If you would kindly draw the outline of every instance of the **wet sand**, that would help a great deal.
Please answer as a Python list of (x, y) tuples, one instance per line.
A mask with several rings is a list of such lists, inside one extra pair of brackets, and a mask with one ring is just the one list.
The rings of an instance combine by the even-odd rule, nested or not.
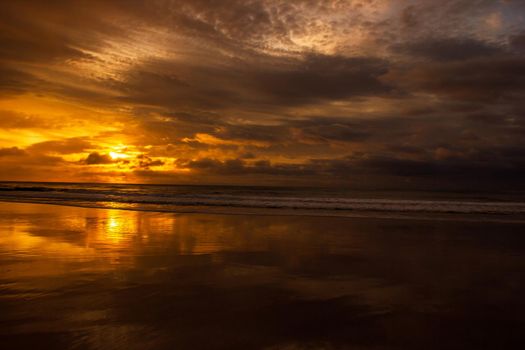
[(289, 216), (177, 214), (69, 207), (37, 204), (0, 203), (0, 349), (522, 349), (525, 345), (525, 225), (509, 223)]

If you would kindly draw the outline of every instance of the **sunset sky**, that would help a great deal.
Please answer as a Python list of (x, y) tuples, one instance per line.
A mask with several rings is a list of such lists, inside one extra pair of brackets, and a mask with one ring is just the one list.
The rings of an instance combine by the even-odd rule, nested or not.
[(0, 180), (97, 182), (296, 185), (346, 185), (361, 188), (403, 188), (524, 187), (525, 167), (525, 0), (306, 0), (302, 1), (196, 0), (108, 1), (14, 0), (0, 2)]

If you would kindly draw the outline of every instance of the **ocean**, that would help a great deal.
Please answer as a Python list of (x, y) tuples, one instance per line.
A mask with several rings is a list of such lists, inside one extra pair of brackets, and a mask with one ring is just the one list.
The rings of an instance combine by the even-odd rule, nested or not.
[(525, 196), (522, 192), (492, 193), (485, 194), (466, 192), (434, 192), (414, 191), (410, 192), (390, 191), (359, 191), (336, 188), (233, 186), (167, 185), (64, 183), (0, 182), (0, 201), (9, 201), (52, 204), (85, 207), (123, 209), (183, 213), (257, 214), (286, 215), (393, 217), (441, 218), (458, 217), (476, 219), (525, 220)]

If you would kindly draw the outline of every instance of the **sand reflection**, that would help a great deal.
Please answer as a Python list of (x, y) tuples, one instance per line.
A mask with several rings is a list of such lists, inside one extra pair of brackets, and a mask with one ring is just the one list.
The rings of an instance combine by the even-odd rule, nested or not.
[(5, 348), (172, 349), (358, 348), (363, 349), (394, 348), (412, 349), (471, 348), (487, 343), (492, 349), (504, 343), (510, 348), (525, 338), (520, 332), (510, 332), (523, 326), (524, 261), (525, 241), (521, 225), (507, 225), (445, 222), (332, 218), (195, 215), (80, 208), (44, 205), (0, 203), (0, 335), (0, 342)]

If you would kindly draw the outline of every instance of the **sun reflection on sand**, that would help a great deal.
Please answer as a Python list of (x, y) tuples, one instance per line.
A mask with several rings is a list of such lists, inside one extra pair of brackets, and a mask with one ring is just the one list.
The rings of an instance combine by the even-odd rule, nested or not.
[(119, 243), (125, 238), (126, 234), (126, 230), (131, 228), (136, 230), (136, 221), (132, 220), (131, 221), (128, 217), (124, 217), (113, 212), (109, 211), (105, 226), (104, 227), (103, 233), (108, 240), (113, 243)]
[[(450, 325), (451, 336), (457, 336), (457, 328), (472, 323), (477, 330), (490, 320), (497, 332), (503, 319), (516, 310), (520, 316), (524, 286), (517, 282), (525, 269), (522, 254), (525, 244), (521, 226), (488, 225), (486, 233), (480, 224), (472, 222), (426, 222), (308, 217), (177, 214), (0, 202), (0, 341), (14, 335), (23, 343), (28, 336), (32, 346), (15, 346), (11, 348), (66, 348), (58, 346), (39, 346), (43, 339), (52, 342), (57, 334), (66, 338), (67, 348), (107, 349), (108, 344), (127, 349), (191, 348), (211, 348), (202, 338), (225, 334), (227, 348), (237, 348), (239, 334), (249, 334), (253, 342), (241, 348), (288, 348), (289, 340), (297, 339), (298, 344), (309, 344), (312, 328), (321, 340), (341, 336), (342, 342), (348, 341), (347, 335), (361, 336), (363, 328), (372, 330), (373, 338), (389, 329), (401, 339), (413, 339), (413, 334), (436, 334), (436, 327), (441, 332), (453, 309), (459, 323)], [(484, 309), (488, 305), (502, 305), (480, 323), (476, 309)], [(289, 329), (308, 329), (305, 333), (290, 333), (291, 338), (283, 337), (282, 329)], [(458, 309), (457, 299), (466, 295), (475, 297), (461, 302), (467, 306)], [(276, 347), (266, 347), (269, 334)]]
[[(0, 253), (9, 254), (16, 257), (17, 263), (11, 266), (6, 276), (52, 276), (65, 275), (75, 272), (77, 268), (86, 269), (85, 263), (89, 263), (89, 269), (98, 271), (112, 269), (119, 266), (131, 266), (134, 262), (129, 257), (142, 248), (140, 242), (145, 238), (149, 237), (151, 233), (142, 229), (140, 213), (131, 211), (105, 210), (88, 210), (81, 208), (32, 205), (17, 205), (1, 204), (3, 211), (8, 210), (11, 217), (7, 222), (2, 222), (0, 240)], [(35, 214), (40, 209), (40, 214)]]

